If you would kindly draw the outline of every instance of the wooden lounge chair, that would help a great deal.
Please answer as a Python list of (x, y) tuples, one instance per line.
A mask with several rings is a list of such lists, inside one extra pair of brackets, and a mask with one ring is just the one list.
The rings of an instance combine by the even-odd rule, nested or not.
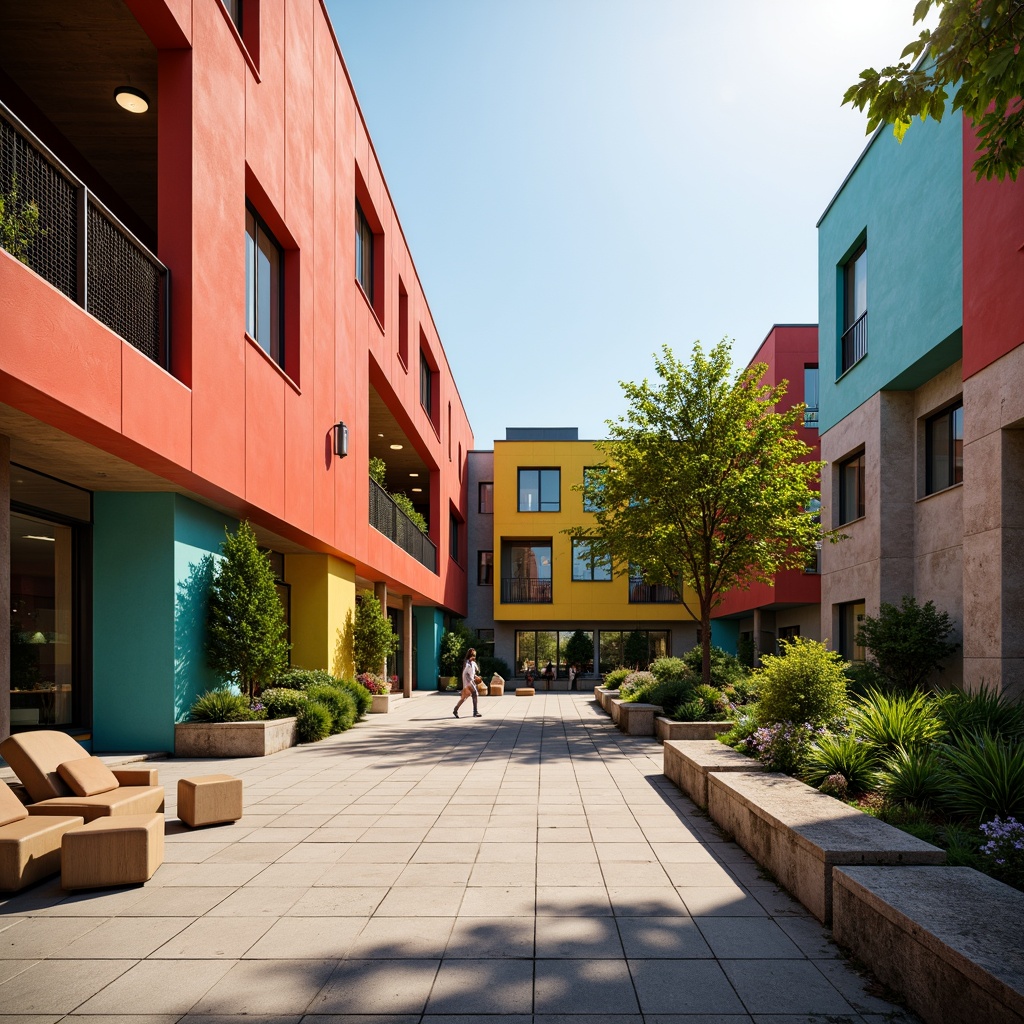
[(79, 744), (67, 734), (57, 731), (41, 730), (15, 734), (0, 743), (0, 753), (17, 775), (33, 802), (26, 807), (29, 815), (78, 815), (88, 822), (103, 816), (144, 814), (162, 812), (164, 807), (164, 789), (157, 784), (157, 771), (153, 769), (108, 769), (97, 758), (90, 758)]
[(16, 891), (60, 870), (62, 837), (66, 832), (83, 824), (82, 816), (30, 816), (27, 809), (14, 794), (5, 782), (0, 781), (0, 891)]

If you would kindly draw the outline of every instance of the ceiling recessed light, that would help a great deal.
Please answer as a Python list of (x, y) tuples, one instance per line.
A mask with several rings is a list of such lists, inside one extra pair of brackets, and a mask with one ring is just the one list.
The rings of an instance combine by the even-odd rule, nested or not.
[(409, 475), (412, 478), (417, 478), (419, 477), (419, 473), (417, 472), (410, 472)]
[(378, 438), (383, 438), (384, 436), (384, 434), (383, 433), (379, 433), (377, 434)]
[(51, 542), (55, 543), (55, 539), (54, 537), (39, 535), (23, 535), (23, 539), (27, 539), (31, 540)]
[(422, 493), (422, 488), (418, 487), (414, 487), (410, 490), (414, 493)]
[(389, 446), (391, 450), (398, 451), (403, 450), (404, 445), (400, 444), (392, 444)]
[(115, 101), (123, 108), (133, 113), (138, 114), (144, 113), (148, 110), (150, 105), (148, 97), (141, 91), (125, 85), (116, 89), (114, 95)]

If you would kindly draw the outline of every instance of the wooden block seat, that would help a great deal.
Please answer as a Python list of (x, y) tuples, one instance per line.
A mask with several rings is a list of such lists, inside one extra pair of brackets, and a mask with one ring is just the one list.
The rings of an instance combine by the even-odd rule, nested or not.
[[(97, 759), (90, 759), (82, 747), (68, 734), (49, 729), (12, 735), (0, 743), (0, 757), (4, 758), (23, 784), (33, 802), (27, 807), (30, 815), (82, 816), (87, 822), (108, 815), (130, 815), (162, 812), (164, 804), (164, 789), (157, 784), (157, 770), (147, 768), (105, 769)], [(92, 785), (90, 795), (77, 794), (58, 770), (63, 767), (91, 760), (109, 776), (109, 782)]]
[(517, 687), (515, 691), (515, 696), (534, 696), (536, 691), (534, 687)]
[(85, 820), (80, 816), (61, 816), (31, 817), (27, 809), (4, 782), (0, 782), (0, 890), (10, 892), (16, 891), (59, 871), (62, 836), (69, 830), (83, 824)]
[(712, 819), (763, 867), (767, 868), (784, 887), (824, 924), (832, 923), (833, 895), (833, 867), (849, 865), (936, 865), (945, 863), (946, 852), (790, 777), (772, 772), (710, 772), (707, 777), (709, 813)]
[(836, 941), (869, 967), (881, 981), (895, 990), (922, 1019), (931, 1022), (980, 1022), (1002, 1024), (1024, 1021), (1024, 954), (1020, 940), (1020, 922), (1024, 914), (1024, 893), (968, 867), (956, 866), (840, 867), (834, 870), (833, 934)]
[(63, 833), (61, 852), (61, 882), (64, 889), (91, 888), (144, 883), (149, 880), (164, 860), (164, 815), (156, 813), (99, 818)]
[(243, 784), (241, 779), (224, 774), (179, 779), (177, 789), (177, 809), (179, 818), (191, 827), (237, 821), (243, 815)]

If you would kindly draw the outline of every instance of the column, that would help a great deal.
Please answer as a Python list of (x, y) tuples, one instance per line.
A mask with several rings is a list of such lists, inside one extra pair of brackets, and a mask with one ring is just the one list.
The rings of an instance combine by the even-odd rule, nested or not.
[(413, 604), (411, 595), (403, 595), (402, 601), (403, 615), (402, 625), (403, 635), (402, 641), (403, 647), (403, 663), (402, 667), (403, 689), (403, 698), (411, 697), (413, 677)]

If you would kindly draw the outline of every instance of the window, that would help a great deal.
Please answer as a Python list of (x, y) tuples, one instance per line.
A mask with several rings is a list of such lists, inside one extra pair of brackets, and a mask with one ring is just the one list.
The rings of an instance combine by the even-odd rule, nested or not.
[(839, 517), (837, 526), (849, 523), (865, 515), (865, 501), (864, 497), (865, 481), (865, 457), (863, 451), (857, 455), (839, 464), (838, 469)]
[(480, 482), (478, 492), (478, 511), (482, 514), (493, 514), (493, 482)]
[(282, 250), (265, 224), (251, 208), (246, 206), (246, 332), (279, 366), (284, 366), (283, 329), (283, 267)]
[(791, 626), (783, 626), (778, 628), (777, 632), (778, 648), (780, 652), (785, 650), (785, 644), (795, 638), (801, 635), (799, 624)]
[(668, 656), (670, 652), (669, 630), (651, 630), (611, 631), (601, 630), (599, 634), (599, 671), (605, 673), (620, 667), (628, 667), (639, 666), (644, 669), (655, 659)]
[(630, 564), (628, 581), (629, 589), (629, 603), (681, 603), (679, 594), (683, 588), (680, 579), (677, 587), (661, 584), (652, 584), (647, 582), (642, 568), (634, 564)]
[(550, 539), (533, 541), (521, 541), (505, 544), (502, 549), (501, 601), (508, 603), (552, 603), (552, 551)]
[(550, 469), (518, 469), (518, 512), (556, 512), (560, 510), (560, 470), (556, 468)]
[(856, 637), (863, 623), (865, 616), (865, 601), (857, 601), (838, 605), (839, 649), (841, 656), (848, 661), (861, 662), (865, 661), (865, 648), (856, 643)]
[(398, 283), (399, 303), (398, 356), (404, 368), (408, 369), (409, 360), (408, 355), (409, 327), (409, 296), (400, 276)]
[(478, 551), (477, 570), (477, 586), (493, 586), (493, 551), (482, 551)]
[(355, 205), (356, 222), (355, 231), (356, 277), (371, 306), (375, 305), (374, 254), (374, 235), (358, 201)]
[[(514, 670), (517, 675), (524, 675), (529, 670), (539, 676), (550, 661), (555, 671), (556, 678), (567, 678), (569, 665), (567, 652), (571, 638), (578, 632), (586, 639), (592, 651), (593, 645), (593, 635), (591, 631), (520, 630), (515, 633), (515, 665)], [(582, 675), (593, 671), (593, 654), (577, 664)]]
[(818, 365), (804, 366), (804, 424), (805, 428), (817, 429), (818, 425), (819, 401)]
[(494, 629), (490, 628), (479, 628), (475, 630), (477, 638), (476, 645), (478, 653), (478, 663), (485, 658), (493, 658), (495, 643)]
[(586, 540), (574, 539), (572, 543), (572, 581), (610, 581), (612, 577), (612, 570), (611, 559), (609, 555), (596, 553), (592, 550), (591, 544)]
[(233, 22), (240, 35), (242, 35), (243, 24), (242, 17), (242, 0), (223, 0), (224, 5), (232, 22)]
[(963, 405), (962, 400), (926, 421), (926, 494), (932, 494), (963, 481)]
[(450, 514), (450, 529), (449, 542), (450, 556), (455, 562), (460, 563), (460, 555), (461, 523), (452, 511)]
[(584, 488), (583, 511), (588, 512), (596, 512), (601, 510), (600, 494), (603, 489), (603, 479), (606, 471), (605, 467), (585, 467), (583, 476)]
[(867, 354), (867, 266), (866, 243), (862, 243), (842, 268), (843, 314), (843, 332), (841, 342), (842, 353), (841, 368), (844, 373)]
[(432, 415), (433, 405), (433, 372), (424, 352), (421, 349), (420, 368), (420, 399), (421, 405), (429, 416)]

